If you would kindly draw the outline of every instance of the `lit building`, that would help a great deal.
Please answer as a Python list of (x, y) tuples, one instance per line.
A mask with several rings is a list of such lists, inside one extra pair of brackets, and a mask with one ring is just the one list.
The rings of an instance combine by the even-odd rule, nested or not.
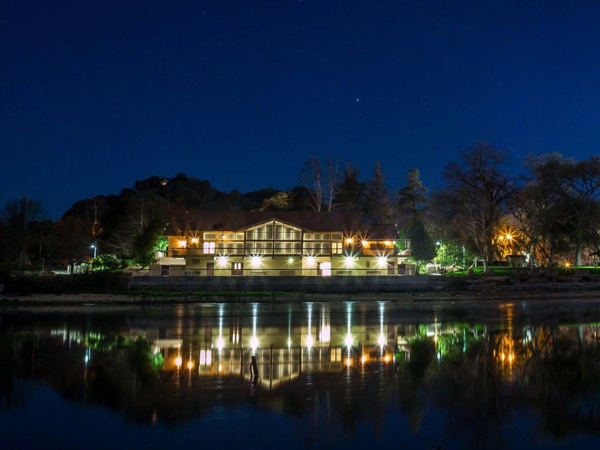
[(406, 263), (410, 253), (410, 240), (397, 238), (397, 230), (394, 224), (371, 224), (362, 222), (360, 212), (336, 211), (327, 213), (307, 212), (189, 211), (185, 216), (172, 220), (165, 231), (169, 244), (167, 254), (150, 268), (150, 276), (356, 276), (408, 275), (412, 273), (412, 266)]

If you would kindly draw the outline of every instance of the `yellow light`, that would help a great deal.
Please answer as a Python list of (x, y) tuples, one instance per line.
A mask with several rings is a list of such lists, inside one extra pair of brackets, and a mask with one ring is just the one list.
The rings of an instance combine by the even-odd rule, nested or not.
[(316, 263), (315, 257), (313, 256), (308, 256), (306, 260), (306, 266), (310, 268), (315, 267)]
[(355, 264), (355, 258), (351, 256), (347, 256), (346, 258), (345, 256), (344, 264), (346, 268), (353, 268)]
[(510, 353), (509, 356), (509, 362), (512, 363), (514, 358), (514, 354), (512, 353)]
[(354, 238), (350, 237), (349, 237), (345, 239), (346, 244), (348, 245), (352, 245), (354, 242)]
[(217, 259), (217, 263), (218, 267), (226, 267), (226, 266), (228, 262), (228, 257), (226, 256), (219, 256)]
[(384, 356), (384, 360), (387, 364), (390, 360), (390, 358), (389, 354), (387, 354)]
[(312, 337), (312, 336), (308, 335), (306, 339), (306, 347), (310, 349), (313, 345), (314, 341)]
[(191, 238), (191, 243), (194, 243), (195, 244), (199, 242), (199, 238), (195, 237)]
[(366, 355), (362, 355), (361, 358), (361, 363), (363, 364), (365, 363), (367, 358), (366, 359)]
[(348, 368), (349, 367), (351, 366), (351, 359), (349, 356), (346, 360), (346, 364)]
[(384, 241), (384, 245), (387, 247), (390, 247), (392, 245), (391, 241)]
[(365, 240), (362, 241), (362, 245), (363, 247), (367, 247), (369, 246), (369, 242)]
[(512, 238), (513, 238), (511, 234), (506, 234), (506, 239), (508, 240), (512, 240)]
[(182, 363), (182, 359), (179, 355), (175, 360), (175, 364), (178, 368), (181, 367)]
[(218, 372), (221, 372), (222, 370), (222, 366), (220, 363), (218, 367)]
[(186, 240), (179, 240), (178, 242), (179, 246), (183, 248), (186, 247), (187, 243)]
[(193, 367), (193, 363), (190, 359), (190, 361), (188, 361), (187, 366), (187, 367), (190, 371)]
[(261, 257), (259, 256), (252, 256), (251, 259), (251, 267), (257, 269), (255, 268), (260, 268), (261, 264)]
[(505, 359), (505, 355), (503, 351), (501, 354), (501, 360), (504, 361)]

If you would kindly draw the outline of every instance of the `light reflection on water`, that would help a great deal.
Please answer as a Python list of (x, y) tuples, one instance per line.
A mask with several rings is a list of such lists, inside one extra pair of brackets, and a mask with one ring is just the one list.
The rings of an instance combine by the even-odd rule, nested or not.
[[(165, 448), (168, 440), (209, 443), (217, 449), (239, 444), (249, 448), (357, 448), (366, 444), (412, 448), (535, 448), (598, 444), (600, 432), (600, 311), (596, 302), (512, 303), (429, 303), (403, 305), (387, 302), (312, 303), (300, 304), (220, 304), (200, 306), (20, 309), (3, 311), (0, 323), (0, 432), (9, 448), (48, 448), (47, 433), (25, 439), (15, 431), (22, 422), (37, 424), (36, 407), (43, 397), (49, 414), (71, 417), (75, 408), (111, 416), (101, 420), (119, 429), (131, 448)], [(100, 443), (96, 428), (79, 417), (80, 427), (75, 430), (67, 420), (49, 427), (54, 434), (77, 434), (76, 443)], [(152, 440), (136, 438), (139, 427), (164, 430)], [(258, 382), (251, 383), (251, 356), (257, 357)]]

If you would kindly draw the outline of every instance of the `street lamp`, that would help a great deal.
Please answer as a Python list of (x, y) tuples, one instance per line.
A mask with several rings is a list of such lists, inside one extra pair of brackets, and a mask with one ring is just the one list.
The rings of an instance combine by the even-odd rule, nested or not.
[(89, 247), (93, 249), (93, 258), (95, 259), (97, 256), (97, 242), (95, 242)]

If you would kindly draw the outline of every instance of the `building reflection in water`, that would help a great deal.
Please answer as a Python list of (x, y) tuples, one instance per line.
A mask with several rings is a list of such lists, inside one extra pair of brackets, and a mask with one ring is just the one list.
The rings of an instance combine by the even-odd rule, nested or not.
[[(310, 414), (315, 431), (337, 414), (346, 432), (354, 432), (356, 417), (370, 417), (378, 430), (382, 425), (387, 403), (393, 399), (406, 413), (413, 432), (418, 432), (428, 401), (456, 411), (455, 420), (467, 416), (474, 424), (485, 419), (494, 410), (494, 421), (523, 403), (551, 405), (557, 410), (578, 407), (588, 415), (582, 427), (600, 426), (598, 404), (585, 398), (596, 399), (600, 390), (600, 348), (597, 322), (562, 325), (555, 321), (516, 320), (515, 305), (510, 303), (499, 306), (499, 320), (447, 320), (436, 309), (415, 319), (407, 317), (392, 304), (383, 301), (367, 305), (359, 303), (310, 303), (274, 307), (256, 303), (250, 305), (218, 304), (199, 307), (177, 307), (152, 313), (126, 314), (109, 324), (75, 316), (54, 325), (46, 319), (29, 325), (25, 334), (5, 316), (0, 329), (3, 345), (4, 361), (14, 361), (15, 375), (40, 377), (77, 399), (114, 402), (116, 408), (139, 420), (180, 422), (216, 406), (244, 401), (251, 375), (251, 357), (256, 356), (259, 376), (257, 389), (264, 405), (275, 410)], [(564, 420), (577, 422), (580, 413), (574, 412)], [(565, 385), (574, 394), (572, 400), (565, 400)], [(505, 385), (511, 386), (509, 394), (503, 394)]]

